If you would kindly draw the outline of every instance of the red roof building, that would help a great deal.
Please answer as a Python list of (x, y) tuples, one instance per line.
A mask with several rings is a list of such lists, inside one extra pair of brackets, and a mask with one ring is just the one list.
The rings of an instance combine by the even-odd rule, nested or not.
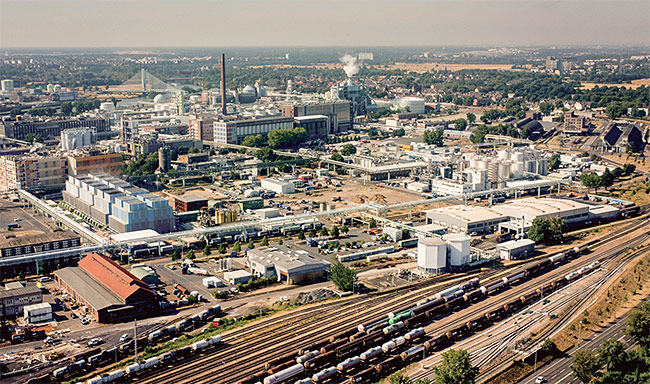
[(158, 306), (155, 293), (142, 281), (118, 264), (107, 257), (92, 252), (79, 261), (79, 266), (65, 268), (55, 271), (54, 276), (59, 286), (70, 294), (75, 301), (85, 306), (96, 321), (104, 323), (129, 320), (138, 317), (145, 317), (157, 312)]

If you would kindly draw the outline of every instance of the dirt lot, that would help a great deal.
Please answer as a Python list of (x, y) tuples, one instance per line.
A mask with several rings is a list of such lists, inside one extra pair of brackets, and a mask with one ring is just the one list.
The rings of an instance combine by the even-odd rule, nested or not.
[(631, 83), (592, 83), (586, 82), (581, 84), (581, 89), (591, 89), (597, 86), (602, 87), (606, 86), (609, 87), (624, 87), (634, 89), (638, 88), (644, 85), (646, 86), (650, 86), (650, 78), (645, 78), (643, 79), (632, 80)]

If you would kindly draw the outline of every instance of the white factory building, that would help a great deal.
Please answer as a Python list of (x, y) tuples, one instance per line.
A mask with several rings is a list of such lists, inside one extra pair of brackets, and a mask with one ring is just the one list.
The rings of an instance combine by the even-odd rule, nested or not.
[(273, 178), (265, 178), (261, 180), (261, 188), (269, 190), (274, 192), (277, 194), (289, 194), (295, 192), (295, 184), (289, 181), (281, 180)]
[(272, 247), (263, 247), (252, 249), (247, 251), (247, 264), (250, 265), (252, 275), (256, 277), (271, 277), (276, 276), (279, 282), (287, 284), (302, 284), (317, 281), (326, 280), (330, 270), (330, 263), (314, 258), (306, 250), (294, 250), (284, 246), (274, 246)]
[(438, 274), (450, 271), (460, 270), (469, 264), (470, 258), (470, 237), (463, 234), (446, 234), (441, 239), (436, 237), (432, 238), (420, 238), (418, 242), (418, 246), (417, 265), (419, 270), (426, 273)]
[(507, 215), (486, 207), (481, 206), (455, 205), (425, 211), (428, 224), (437, 224), (447, 227), (452, 232), (459, 232), (469, 234), (477, 234), (493, 232), (497, 229), (499, 224), (510, 220)]

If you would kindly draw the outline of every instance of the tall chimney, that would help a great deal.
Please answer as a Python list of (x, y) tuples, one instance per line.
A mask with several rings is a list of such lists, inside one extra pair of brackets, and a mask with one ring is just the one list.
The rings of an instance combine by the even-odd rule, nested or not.
[(225, 67), (225, 55), (223, 52), (221, 55), (221, 96), (222, 110), (222, 114), (225, 115), (227, 114), (226, 101), (226, 88)]

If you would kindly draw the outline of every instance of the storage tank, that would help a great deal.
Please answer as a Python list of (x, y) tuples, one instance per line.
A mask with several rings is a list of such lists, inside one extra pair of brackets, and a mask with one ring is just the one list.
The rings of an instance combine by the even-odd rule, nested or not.
[(447, 248), (445, 241), (435, 238), (423, 238), (418, 241), (418, 255), (417, 259), (418, 269), (430, 273), (442, 273), (446, 270)]
[(470, 248), (470, 237), (466, 235), (453, 233), (454, 234), (448, 234), (444, 236), (449, 252), (449, 267), (452, 269), (459, 269), (468, 264), (469, 264)]
[(510, 175), (510, 171), (511, 165), (509, 162), (502, 162), (498, 164), (498, 176), (499, 180), (505, 180), (509, 179)]
[(516, 162), (512, 164), (512, 173), (514, 178), (521, 178), (523, 175), (524, 169), (524, 165), (523, 161), (521, 162)]

